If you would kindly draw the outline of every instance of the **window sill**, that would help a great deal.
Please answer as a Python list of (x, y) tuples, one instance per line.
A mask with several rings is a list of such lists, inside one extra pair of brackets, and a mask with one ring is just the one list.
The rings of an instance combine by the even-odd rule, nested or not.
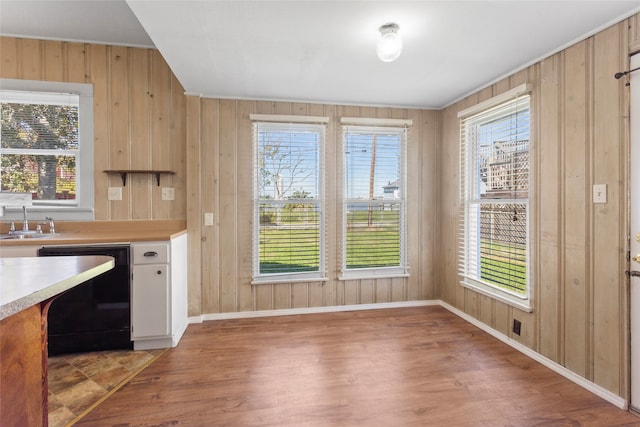
[(355, 275), (341, 276), (337, 279), (341, 281), (356, 280), (366, 280), (374, 279), (397, 278), (407, 278), (411, 276), (408, 274), (399, 274), (377, 275), (368, 275), (362, 274), (364, 275)]
[(362, 280), (373, 279), (396, 278), (406, 278), (410, 276), (408, 267), (386, 267), (382, 268), (371, 268), (363, 269), (345, 270), (341, 272), (341, 276), (337, 279), (343, 281), (350, 280)]
[(529, 313), (533, 312), (533, 308), (530, 303), (530, 299), (510, 294), (476, 282), (464, 277), (464, 279), (459, 283), (464, 287), (504, 303), (525, 312)]
[(251, 285), (277, 284), (288, 283), (305, 283), (320, 282), (324, 282), (329, 281), (327, 277), (314, 276), (300, 277), (291, 277), (274, 276), (270, 277), (256, 277), (251, 281)]

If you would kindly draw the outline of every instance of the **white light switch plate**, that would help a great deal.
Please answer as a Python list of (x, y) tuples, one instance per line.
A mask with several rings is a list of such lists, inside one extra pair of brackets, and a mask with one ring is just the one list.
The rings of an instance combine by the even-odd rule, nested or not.
[(173, 187), (163, 187), (162, 190), (162, 200), (174, 200), (175, 196), (174, 189)]
[(113, 200), (122, 200), (122, 188), (120, 187), (108, 187), (108, 200), (112, 201)]
[(214, 225), (214, 214), (209, 212), (204, 214), (204, 225), (206, 226), (210, 226)]
[(605, 184), (595, 184), (597, 185), (593, 185), (593, 203), (607, 203), (607, 185)]

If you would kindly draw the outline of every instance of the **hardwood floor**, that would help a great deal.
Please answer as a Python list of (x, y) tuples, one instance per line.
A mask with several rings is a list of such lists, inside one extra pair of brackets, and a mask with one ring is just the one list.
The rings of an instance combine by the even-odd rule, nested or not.
[(178, 347), (164, 353), (155, 362), (76, 424), (90, 426), (492, 426), (640, 426), (640, 418), (617, 408), (511, 348), (440, 307), (410, 308), (217, 321), (190, 326)]

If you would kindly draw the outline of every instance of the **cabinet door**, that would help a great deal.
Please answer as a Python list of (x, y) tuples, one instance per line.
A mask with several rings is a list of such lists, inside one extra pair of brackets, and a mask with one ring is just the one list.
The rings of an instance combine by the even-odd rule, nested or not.
[(162, 336), (170, 336), (169, 276), (167, 264), (157, 264), (155, 265), (133, 265), (132, 294), (132, 339)]

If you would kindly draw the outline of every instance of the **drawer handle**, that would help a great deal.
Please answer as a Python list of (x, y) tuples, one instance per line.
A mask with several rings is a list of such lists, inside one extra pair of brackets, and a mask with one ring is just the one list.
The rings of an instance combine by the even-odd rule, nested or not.
[(157, 257), (158, 255), (158, 253), (154, 251), (149, 251), (144, 253), (144, 257)]

